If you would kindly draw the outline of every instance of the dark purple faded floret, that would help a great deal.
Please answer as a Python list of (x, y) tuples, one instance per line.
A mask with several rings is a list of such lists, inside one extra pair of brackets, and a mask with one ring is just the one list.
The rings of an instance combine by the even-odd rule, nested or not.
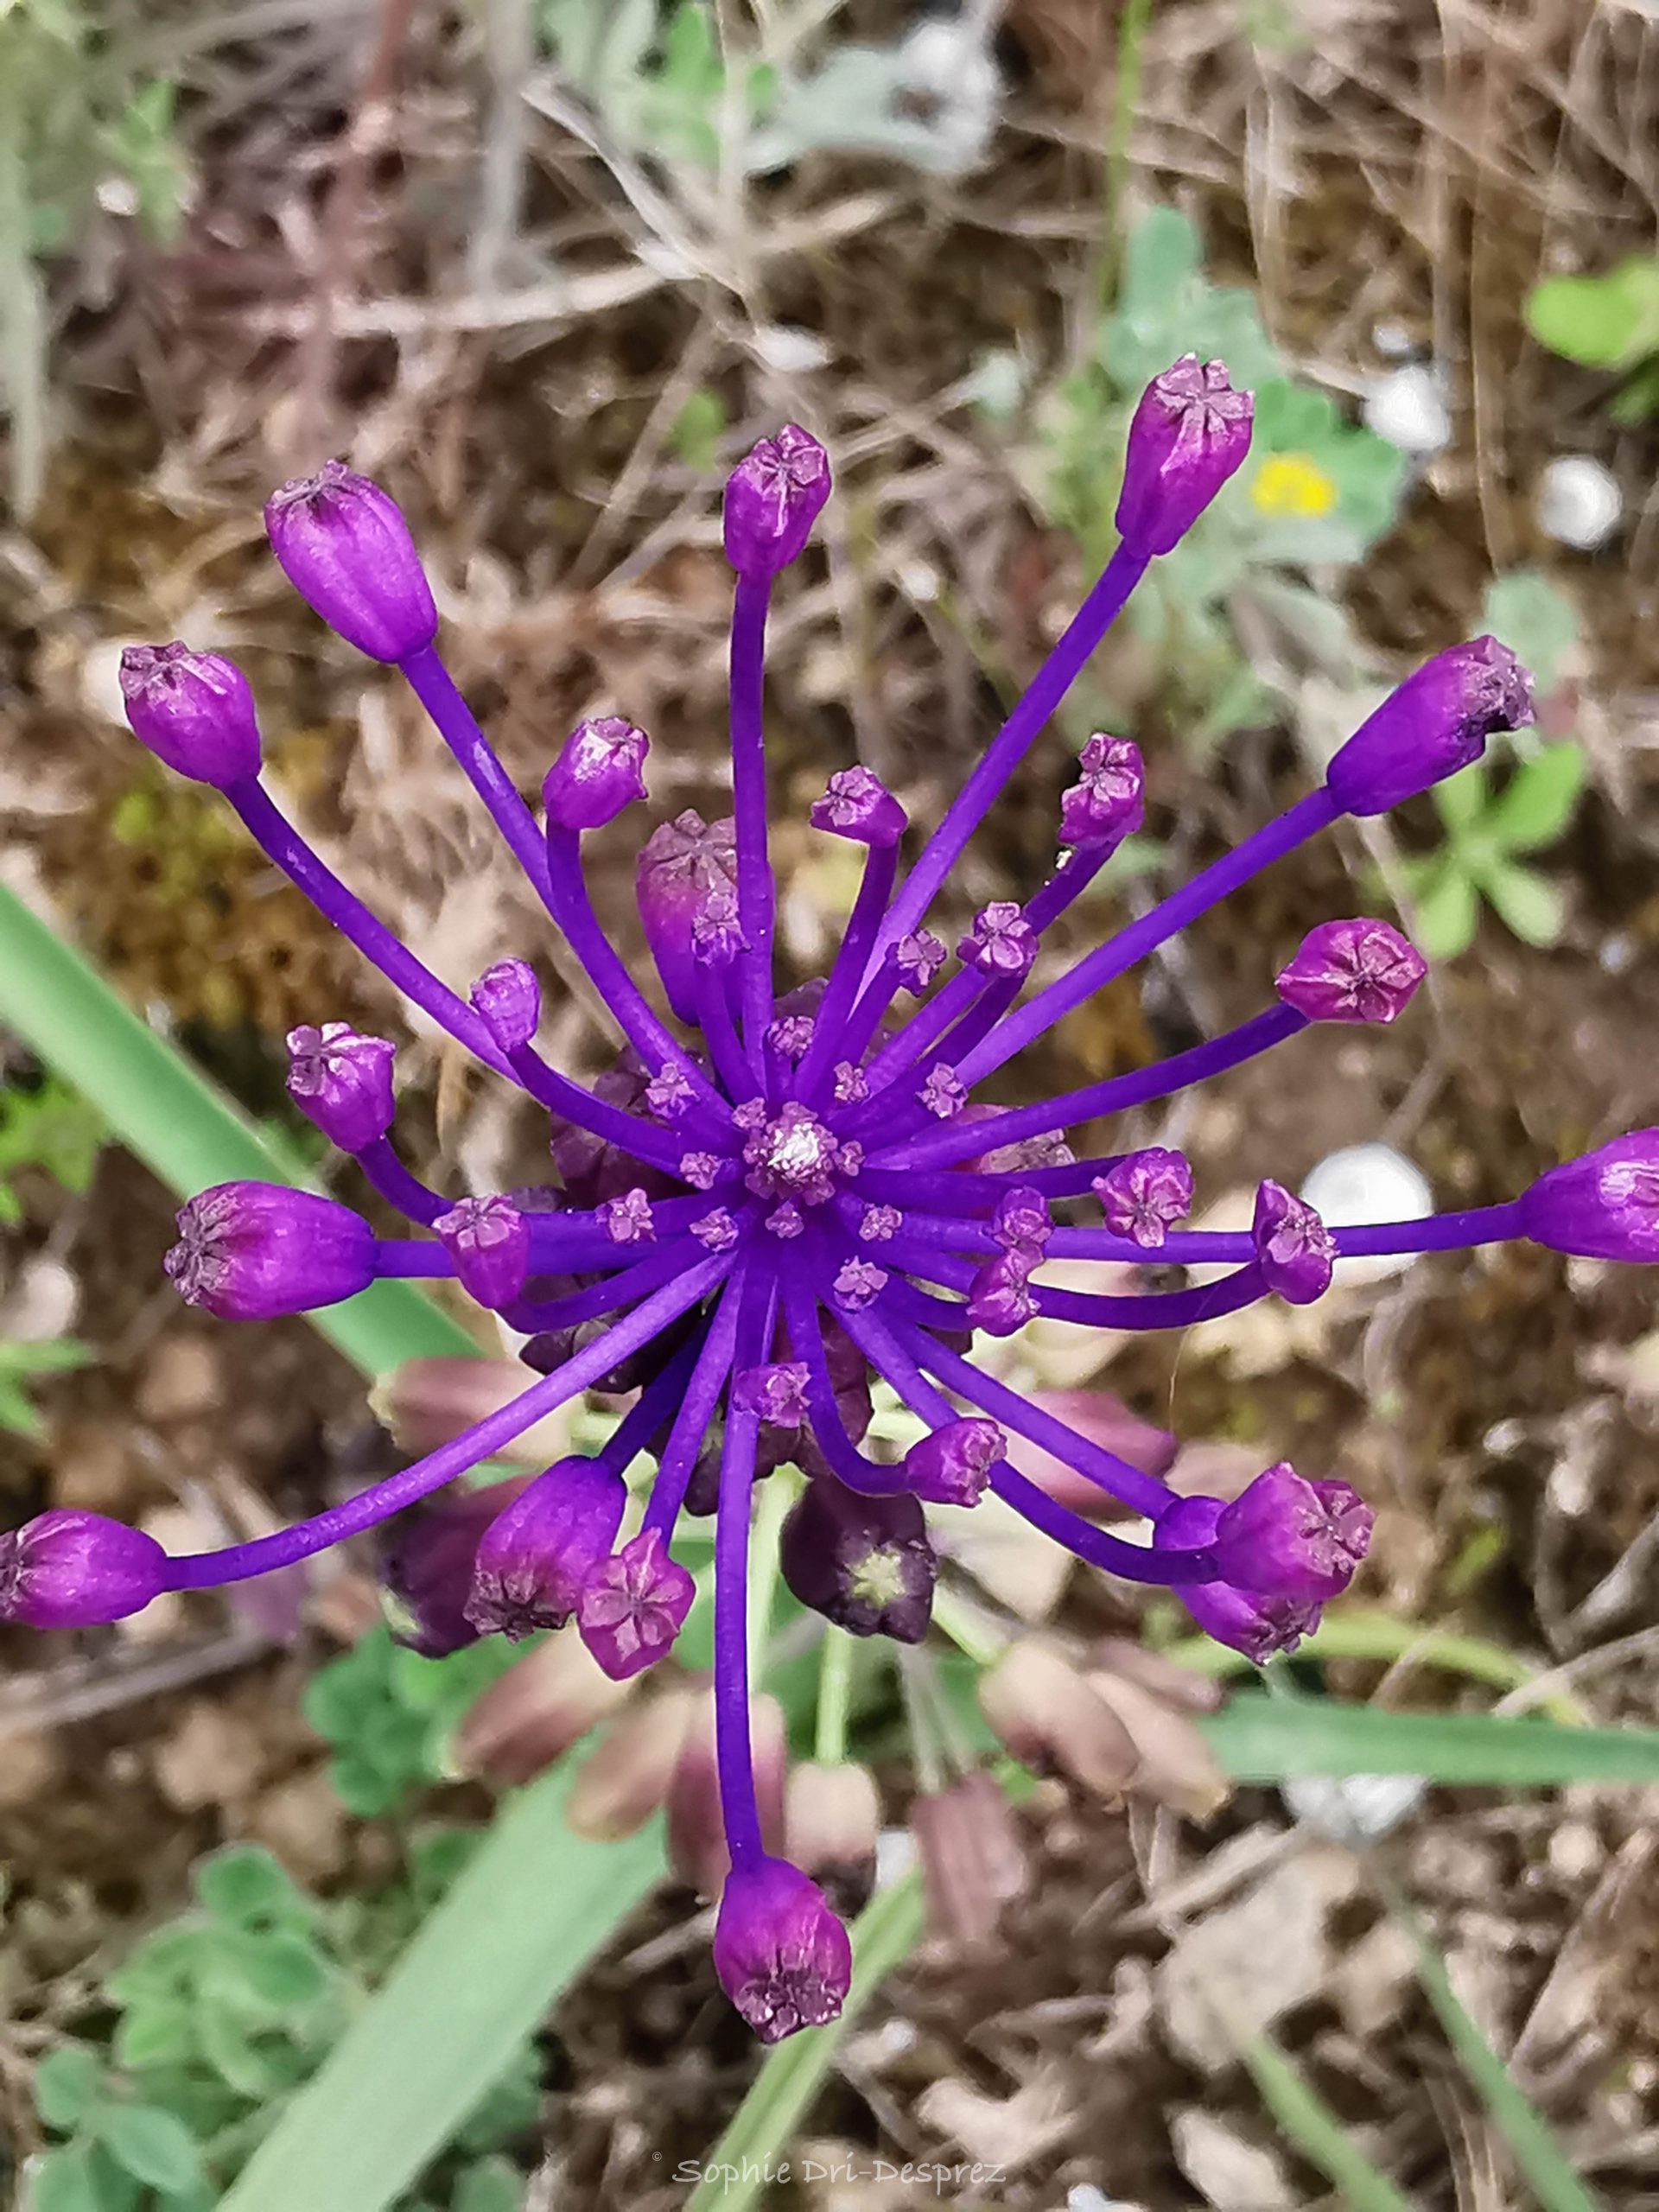
[[(437, 653), (435, 604), (401, 512), (385, 493), (337, 462), (272, 499), (267, 525), (278, 560), (314, 609), (410, 683), (546, 910), (558, 974), (579, 973), (624, 1041), (613, 1067), (582, 1084), (537, 1049), (542, 995), (526, 960), (505, 957), (460, 996), (340, 885), (264, 789), (251, 692), (232, 663), (175, 645), (131, 649), (121, 673), (132, 727), (161, 760), (216, 785), (255, 841), (421, 1014), (545, 1115), (552, 1181), (506, 1197), (430, 1190), (398, 1156), (389, 1046), (330, 1022), (290, 1039), (294, 1094), (410, 1233), (385, 1236), (334, 1200), (289, 1187), (231, 1182), (190, 1200), (166, 1265), (186, 1297), (226, 1318), (257, 1319), (323, 1306), (385, 1277), (447, 1277), (521, 1335), (523, 1394), (392, 1475), (272, 1535), (177, 1558), (97, 1516), (48, 1514), (0, 1541), (0, 1617), (71, 1627), (129, 1613), (161, 1590), (219, 1586), (380, 1529), (404, 1636), (428, 1652), (559, 1622), (620, 1681), (671, 1652), (697, 1594), (675, 1544), (686, 1515), (714, 1515), (713, 1699), (676, 1764), (667, 1823), (677, 1866), (721, 1897), (715, 1962), (735, 2005), (769, 2040), (836, 2015), (849, 1984), (848, 1937), (812, 1882), (778, 1856), (783, 1718), (753, 1687), (747, 1618), (757, 1484), (786, 1503), (778, 1560), (801, 1602), (859, 1635), (925, 1636), (942, 1561), (932, 1514), (994, 1495), (1013, 1513), (1117, 1580), (1169, 1587), (1209, 1633), (1258, 1662), (1294, 1647), (1363, 1561), (1371, 1512), (1346, 1480), (1272, 1465), (1236, 1499), (1174, 1497), (1166, 1481), (1175, 1440), (1107, 1402), (1026, 1392), (976, 1339), (1040, 1322), (1119, 1332), (1178, 1328), (1267, 1297), (1317, 1298), (1340, 1255), (1440, 1251), (1514, 1236), (1600, 1259), (1659, 1259), (1659, 1131), (1641, 1131), (1544, 1172), (1518, 1199), (1415, 1221), (1330, 1230), (1285, 1184), (1262, 1183), (1250, 1232), (1188, 1231), (1194, 1178), (1179, 1152), (1136, 1141), (1173, 1096), (1272, 1051), (1313, 1052), (1309, 1023), (1394, 1021), (1422, 979), (1421, 957), (1386, 922), (1335, 918), (1261, 956), (1277, 984), (1261, 1013), (1169, 1059), (1034, 1099), (1033, 1046), (1244, 882), (1346, 813), (1369, 816), (1454, 772), (1530, 711), (1526, 675), (1491, 639), (1453, 646), (1402, 683), (1333, 758), (1326, 781), (1115, 934), (1072, 912), (1073, 958), (1050, 935), (1144, 814), (1144, 771), (1130, 738), (1091, 735), (1058, 803), (1059, 865), (1024, 899), (987, 902), (969, 848), (1150, 565), (1198, 518), (1246, 457), (1253, 404), (1219, 364), (1187, 356), (1152, 382), (1129, 429), (1116, 551), (1052, 653), (925, 838), (869, 769), (842, 764), (810, 814), (814, 830), (854, 841), (860, 881), (823, 977), (779, 996), (778, 898), (768, 842), (764, 656), (772, 604), (830, 489), (830, 456), (808, 430), (788, 425), (741, 461), (728, 483), (722, 537), (735, 573), (730, 645), (731, 816), (710, 823), (689, 809), (643, 836), (635, 874), (639, 921), (662, 986), (647, 990), (601, 924), (587, 880), (586, 836), (642, 798), (645, 734), (619, 716), (583, 722), (550, 766), (539, 820), (509, 778)], [(983, 1679), (981, 1704), (1007, 1745), (1094, 1789), (1121, 1789), (1140, 1755), (1113, 1703), (1055, 1651), (1020, 1638)], [(523, 1488), (437, 1495), (590, 1390), (626, 1402), (606, 1442)], [(955, 1887), (982, 1900), (1010, 1877), (987, 1866)], [(932, 1826), (937, 1858), (967, 1826), (944, 1815)]]

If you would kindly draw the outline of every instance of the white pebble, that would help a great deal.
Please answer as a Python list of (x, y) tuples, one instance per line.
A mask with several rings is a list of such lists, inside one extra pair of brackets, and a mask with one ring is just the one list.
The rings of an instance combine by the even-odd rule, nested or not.
[(1624, 513), (1623, 493), (1610, 469), (1588, 455), (1560, 455), (1551, 461), (1540, 475), (1535, 508), (1540, 528), (1555, 542), (1579, 550), (1592, 550), (1607, 543), (1618, 529)]
[[(1300, 1197), (1332, 1228), (1392, 1221), (1409, 1222), (1422, 1219), (1435, 1211), (1432, 1189), (1421, 1170), (1405, 1156), (1383, 1143), (1372, 1141), (1339, 1149), (1325, 1156), (1313, 1169), (1301, 1187)], [(1404, 1272), (1413, 1264), (1414, 1255), (1399, 1254), (1339, 1260), (1333, 1272), (1333, 1281), (1350, 1283), (1384, 1281)]]
[(1444, 391), (1444, 378), (1435, 367), (1414, 364), (1389, 372), (1373, 382), (1363, 402), (1363, 418), (1366, 427), (1407, 454), (1427, 457), (1441, 452), (1452, 441), (1452, 421)]

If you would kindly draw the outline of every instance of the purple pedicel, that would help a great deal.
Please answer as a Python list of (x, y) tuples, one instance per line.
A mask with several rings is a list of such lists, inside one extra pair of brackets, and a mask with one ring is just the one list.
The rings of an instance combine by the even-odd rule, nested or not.
[(1194, 1185), (1191, 1166), (1181, 1153), (1164, 1147), (1150, 1147), (1124, 1155), (1090, 1183), (1109, 1230), (1145, 1249), (1155, 1250), (1165, 1243), (1168, 1231), (1186, 1217), (1192, 1205)]
[(621, 717), (607, 716), (580, 722), (570, 734), (543, 785), (543, 805), (549, 824), (577, 833), (601, 827), (613, 820), (630, 803), (647, 797), (643, 771), (650, 741), (645, 732)]
[(1244, 460), (1250, 444), (1254, 398), (1233, 387), (1222, 361), (1202, 364), (1191, 353), (1154, 378), (1139, 402), (1131, 423), (1116, 525), (1126, 543), (1145, 556), (1167, 553), (1189, 530)]
[(291, 1099), (329, 1141), (347, 1154), (358, 1154), (390, 1130), (396, 1112), (392, 1076), (395, 1047), (389, 1040), (359, 1033), (344, 1022), (332, 1022), (318, 1027), (304, 1024), (289, 1032), (286, 1040), (289, 1063), (286, 1088)]
[[(385, 1047), (334, 1027), (296, 1033), (297, 1090), (357, 1159), (377, 1194), (431, 1236), (384, 1239), (333, 1200), (273, 1185), (227, 1185), (191, 1201), (168, 1266), (187, 1296), (226, 1315), (276, 1316), (349, 1295), (378, 1276), (445, 1274), (527, 1331), (524, 1391), (397, 1473), (270, 1536), (171, 1560), (86, 1516), (49, 1516), (0, 1543), (4, 1607), (25, 1619), (108, 1618), (162, 1587), (206, 1590), (286, 1567), (358, 1535), (392, 1527), (383, 1571), (407, 1638), (432, 1651), (575, 1613), (591, 1678), (625, 1681), (671, 1646), (694, 1593), (670, 1549), (682, 1512), (715, 1515), (710, 1719), (676, 1761), (670, 1836), (705, 1892), (733, 1866), (716, 1937), (722, 1980), (765, 2037), (834, 2015), (847, 1983), (846, 1938), (804, 1874), (775, 1857), (782, 1804), (783, 1718), (753, 1678), (749, 1546), (755, 1484), (789, 1459), (805, 1481), (781, 1534), (781, 1570), (801, 1600), (859, 1634), (925, 1635), (939, 1564), (925, 1509), (973, 1505), (987, 1487), (1023, 1522), (1122, 1584), (1174, 1587), (1202, 1626), (1256, 1660), (1293, 1647), (1364, 1554), (1370, 1514), (1349, 1485), (1272, 1466), (1237, 1499), (1173, 1498), (1164, 1478), (1175, 1444), (1108, 1399), (1031, 1393), (969, 1358), (975, 1328), (1015, 1328), (1030, 1315), (1114, 1330), (1180, 1328), (1268, 1295), (1317, 1296), (1335, 1255), (1455, 1250), (1515, 1236), (1604, 1258), (1659, 1258), (1659, 1131), (1639, 1132), (1544, 1174), (1522, 1198), (1419, 1221), (1326, 1230), (1287, 1189), (1262, 1185), (1253, 1233), (1187, 1231), (1192, 1171), (1167, 1148), (1113, 1152), (1136, 1133), (1110, 1122), (1264, 1055), (1313, 1022), (1391, 1020), (1419, 982), (1421, 962), (1386, 924), (1339, 920), (1309, 934), (1264, 1011), (1161, 1062), (1032, 1102), (1033, 1065), (1011, 1073), (1000, 1106), (990, 1080), (1083, 1004), (1331, 823), (1426, 787), (1528, 711), (1526, 677), (1490, 639), (1452, 649), (1402, 686), (1336, 756), (1329, 779), (1127, 924), (1020, 994), (1046, 934), (1141, 817), (1144, 772), (1133, 745), (1097, 732), (1058, 802), (1060, 863), (1027, 900), (983, 905), (950, 977), (931, 910), (949, 885), (955, 920), (979, 883), (966, 849), (1154, 558), (1202, 511), (1249, 447), (1250, 401), (1191, 356), (1155, 380), (1138, 408), (1127, 454), (1119, 548), (899, 880), (904, 810), (866, 769), (836, 770), (813, 821), (864, 846), (857, 891), (823, 977), (779, 998), (772, 966), (778, 902), (768, 842), (764, 659), (772, 590), (829, 491), (823, 449), (794, 429), (760, 443), (729, 480), (724, 529), (734, 567), (729, 669), (732, 820), (683, 813), (645, 838), (636, 870), (641, 925), (687, 1042), (668, 1028), (598, 917), (580, 839), (639, 795), (644, 741), (624, 721), (585, 724), (549, 772), (546, 825), (534, 817), (436, 654), (432, 600), (396, 505), (338, 464), (271, 502), (272, 543), (308, 599), (367, 652), (397, 661), (559, 930), (572, 992), (590, 989), (627, 1041), (615, 1065), (581, 1084), (536, 1050), (541, 992), (523, 961), (503, 960), (463, 1000), (424, 966), (300, 838), (257, 782), (257, 738), (245, 685), (217, 656), (139, 648), (123, 670), (137, 731), (184, 772), (217, 782), (262, 849), (399, 992), (547, 1116), (554, 1184), (507, 1198), (442, 1197), (404, 1167), (392, 1138)], [(1084, 1786), (1122, 1789), (1138, 1756), (1110, 1700), (1024, 1638), (981, 1700)], [(595, 1459), (435, 1507), (435, 1493), (592, 1392), (639, 1395)], [(1208, 1273), (1200, 1287), (1122, 1289), (1110, 1274), (1150, 1253)], [(879, 1378), (928, 1432), (895, 1465), (874, 1415)], [(618, 1547), (620, 1476), (650, 1459), (640, 1533)], [(1105, 1225), (1053, 1224), (1050, 1206), (1094, 1189)], [(1152, 1524), (1150, 1545), (1102, 1525), (1118, 1509)], [(1065, 1282), (1033, 1281), (1051, 1257)]]
[(620, 1476), (596, 1459), (573, 1456), (560, 1461), (531, 1484), (490, 1522), (478, 1544), (464, 1615), (480, 1633), (500, 1633), (514, 1642), (540, 1630), (561, 1628), (576, 1611), (589, 1573), (611, 1552), (626, 1502), (626, 1489)]
[(1080, 780), (1063, 794), (1059, 844), (1095, 856), (1113, 851), (1124, 837), (1140, 830), (1144, 819), (1144, 765), (1139, 748), (1131, 741), (1096, 733), (1087, 739), (1079, 758)]
[(330, 460), (315, 476), (283, 484), (264, 508), (266, 530), (274, 554), (291, 584), (328, 626), (366, 655), (386, 663), (401, 662), (434, 642), (438, 620), (429, 584), (402, 512), (388, 493), (337, 460)]
[(67, 1629), (110, 1623), (137, 1613), (169, 1586), (169, 1559), (161, 1545), (144, 1533), (98, 1514), (78, 1510), (53, 1509), (0, 1537), (0, 1622), (15, 1622), (38, 1629)]
[(165, 1269), (183, 1299), (224, 1319), (258, 1321), (333, 1305), (366, 1288), (377, 1273), (376, 1240), (366, 1221), (335, 1201), (283, 1185), (233, 1181), (212, 1187), (188, 1201), (176, 1217), (178, 1241), (166, 1255)]
[(524, 1291), (530, 1270), (532, 1232), (526, 1217), (512, 1201), (499, 1195), (463, 1198), (432, 1224), (450, 1258), (461, 1286), (478, 1304), (495, 1311), (513, 1303)]
[(1427, 973), (1426, 963), (1409, 942), (1389, 925), (1377, 919), (1359, 918), (1326, 923), (1308, 932), (1294, 957), (1274, 978), (1279, 998), (1313, 1021), (1390, 1024), (1409, 1002)]
[(223, 789), (257, 777), (261, 765), (261, 743), (252, 693), (244, 674), (232, 661), (216, 653), (194, 652), (180, 641), (161, 645), (128, 646), (122, 652), (118, 676), (127, 719), (136, 736), (164, 765), (186, 777)]
[(1441, 652), (1402, 683), (1335, 754), (1327, 771), (1326, 789), (1342, 811), (1363, 817), (1385, 812), (1478, 760), (1491, 734), (1526, 727), (1534, 718), (1531, 679), (1510, 650), (1490, 635)]
[(838, 2016), (850, 1986), (852, 1962), (850, 1939), (815, 1882), (788, 1862), (763, 1855), (732, 1869), (722, 1890), (713, 1942), (716, 1974), (734, 2005), (763, 2043), (774, 2044), (807, 2026), (823, 2025)]
[(523, 960), (509, 959), (493, 965), (481, 975), (470, 991), (470, 1001), (503, 1052), (512, 1052), (533, 1040), (541, 1019), (541, 991), (534, 971)]
[(1330, 1286), (1336, 1252), (1335, 1243), (1315, 1209), (1269, 1179), (1258, 1187), (1251, 1232), (1263, 1281), (1289, 1304), (1304, 1305), (1316, 1301)]
[(812, 805), (809, 817), (813, 827), (871, 847), (888, 847), (897, 844), (908, 823), (904, 808), (874, 773), (861, 766), (831, 774), (824, 796)]
[(659, 1529), (648, 1528), (592, 1567), (584, 1583), (576, 1610), (582, 1639), (606, 1674), (614, 1680), (626, 1680), (652, 1665), (668, 1651), (680, 1630), (696, 1592), (692, 1575), (667, 1554)]
[(819, 441), (795, 424), (786, 424), (772, 436), (760, 440), (727, 480), (722, 526), (726, 557), (741, 577), (769, 580), (793, 562), (804, 548), (813, 524), (830, 494), (831, 477), (828, 455)]

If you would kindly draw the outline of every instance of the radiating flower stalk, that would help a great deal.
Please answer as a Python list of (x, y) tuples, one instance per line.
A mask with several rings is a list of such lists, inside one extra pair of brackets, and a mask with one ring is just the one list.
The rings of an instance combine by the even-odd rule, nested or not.
[[(120, 676), (134, 733), (172, 768), (218, 788), (272, 861), (425, 1015), (548, 1112), (558, 1190), (452, 1196), (426, 1186), (395, 1149), (393, 1046), (334, 1021), (290, 1034), (290, 1095), (412, 1230), (390, 1238), (331, 1198), (253, 1183), (219, 1185), (186, 1205), (167, 1268), (185, 1299), (233, 1319), (305, 1313), (391, 1276), (451, 1280), (524, 1339), (529, 1387), (395, 1475), (304, 1522), (250, 1542), (181, 1557), (94, 1514), (54, 1510), (3, 1540), (0, 1614), (49, 1627), (112, 1620), (165, 1592), (213, 1587), (269, 1572), (391, 1522), (387, 1571), (422, 1648), (545, 1630), (601, 1683), (626, 1682), (672, 1650), (696, 1590), (673, 1546), (683, 1515), (714, 1512), (714, 1681), (706, 1708), (632, 1716), (643, 1764), (675, 1776), (670, 1827), (703, 1835), (718, 1806), (716, 1967), (733, 2002), (767, 2041), (836, 2015), (849, 1982), (849, 1939), (811, 1875), (781, 1855), (782, 1760), (776, 1710), (753, 1692), (747, 1600), (756, 1484), (785, 1462), (804, 1475), (776, 1550), (789, 1589), (841, 1632), (918, 1645), (929, 1631), (940, 1563), (929, 1509), (973, 1506), (985, 1493), (1110, 1576), (1173, 1591), (1207, 1631), (1258, 1661), (1294, 1648), (1365, 1556), (1373, 1516), (1347, 1482), (1271, 1465), (1235, 1498), (1185, 1496), (982, 1369), (971, 1344), (1040, 1318), (1113, 1331), (1173, 1329), (1268, 1299), (1318, 1300), (1341, 1255), (1452, 1250), (1511, 1237), (1613, 1259), (1659, 1257), (1659, 1131), (1642, 1131), (1551, 1171), (1510, 1202), (1409, 1222), (1332, 1229), (1285, 1186), (1264, 1182), (1247, 1232), (1188, 1231), (1192, 1170), (1169, 1148), (1077, 1155), (1066, 1135), (1264, 1054), (1314, 1023), (1390, 1023), (1423, 978), (1420, 957), (1385, 921), (1341, 918), (1316, 927), (1276, 976), (1273, 1002), (1235, 1029), (1159, 1064), (1013, 1109), (994, 1103), (997, 1075), (1059, 1020), (1266, 868), (1344, 815), (1376, 815), (1456, 772), (1531, 713), (1527, 675), (1491, 637), (1444, 651), (1400, 686), (1333, 757), (1324, 783), (1120, 932), (1027, 990), (1046, 936), (1143, 817), (1142, 760), (1126, 737), (1091, 736), (1061, 804), (1055, 867), (1030, 899), (993, 901), (948, 944), (929, 920), (952, 871), (1153, 560), (1173, 547), (1245, 457), (1253, 407), (1220, 365), (1186, 358), (1153, 382), (1133, 418), (1112, 559), (931, 834), (912, 841), (903, 807), (865, 766), (832, 773), (811, 825), (862, 849), (862, 878), (827, 977), (779, 996), (763, 723), (764, 643), (776, 580), (801, 553), (831, 487), (824, 448), (794, 425), (760, 442), (726, 483), (723, 547), (736, 577), (729, 647), (733, 815), (709, 824), (688, 810), (641, 842), (639, 912), (670, 1013), (664, 1018), (600, 929), (583, 873), (582, 840), (645, 798), (646, 734), (617, 715), (582, 722), (547, 772), (539, 822), (509, 779), (438, 656), (435, 604), (403, 516), (386, 493), (338, 462), (275, 493), (265, 517), (276, 561), (315, 612), (362, 652), (403, 672), (626, 1040), (614, 1070), (586, 1086), (539, 1052), (540, 989), (524, 957), (504, 957), (462, 999), (392, 935), (312, 851), (264, 788), (252, 695), (229, 660), (176, 643), (127, 651)], [(1007, 1651), (986, 1677), (984, 1707), (1012, 1749), (1103, 1787), (1135, 1770), (1136, 1712), (1155, 1686), (1029, 1644)], [(393, 1521), (591, 1389), (633, 1395), (607, 1442), (453, 1515)], [(1008, 1845), (972, 1781), (944, 1787), (924, 1812), (942, 1895), (1007, 1893)], [(1198, 1287), (1128, 1294), (1059, 1286), (1052, 1267), (1147, 1259), (1225, 1270)], [(1076, 1511), (1014, 1465), (1010, 1440), (1039, 1450), (1128, 1511), (1145, 1541)], [(798, 1789), (797, 1830), (851, 1839), (868, 1817), (858, 1785), (830, 1774)], [(920, 1431), (899, 1461), (867, 1452), (873, 1376), (887, 1383)], [(639, 1774), (619, 1752), (607, 1775), (616, 1820)], [(630, 1470), (652, 1463), (638, 1524), (626, 1516)], [(1203, 1774), (1170, 1783), (1203, 1800)]]

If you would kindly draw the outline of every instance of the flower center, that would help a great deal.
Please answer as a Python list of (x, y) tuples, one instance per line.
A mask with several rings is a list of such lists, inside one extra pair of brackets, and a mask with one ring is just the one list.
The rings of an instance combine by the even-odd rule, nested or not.
[(810, 1109), (793, 1100), (774, 1116), (758, 1122), (743, 1149), (749, 1187), (760, 1195), (820, 1203), (832, 1194), (842, 1149), (833, 1134)]

